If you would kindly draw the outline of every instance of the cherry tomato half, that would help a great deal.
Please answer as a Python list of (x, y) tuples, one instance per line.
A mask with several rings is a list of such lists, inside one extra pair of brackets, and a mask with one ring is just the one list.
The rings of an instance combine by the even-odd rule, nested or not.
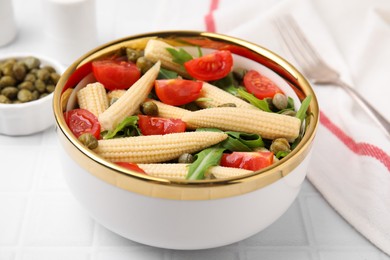
[(86, 133), (90, 133), (96, 137), (98, 140), (100, 136), (100, 131), (101, 127), (97, 117), (89, 111), (85, 109), (79, 109), (75, 109), (64, 113), (65, 120), (68, 126), (74, 135), (78, 138), (81, 134)]
[(110, 90), (119, 89), (127, 89), (133, 85), (141, 76), (141, 72), (135, 64), (131, 62), (119, 60), (99, 60), (92, 62), (92, 69), (95, 77), (98, 81), (104, 85), (106, 89)]
[(223, 154), (220, 163), (221, 166), (245, 169), (255, 171), (259, 170), (268, 166), (272, 164), (274, 156), (272, 152), (234, 152), (230, 154)]
[(92, 72), (92, 62), (89, 62), (84, 64), (75, 70), (69, 77), (63, 89), (63, 91), (64, 91), (69, 88), (75, 87), (80, 81), (90, 73)]
[(196, 79), (206, 81), (218, 80), (228, 75), (232, 68), (233, 64), (233, 59), (232, 55), (230, 51), (220, 50), (222, 51), (217, 51), (195, 59), (185, 62), (184, 65), (189, 75)]
[(180, 79), (168, 79), (164, 80), (155, 80), (155, 88), (156, 94), (161, 101), (166, 104), (177, 106), (183, 105), (191, 102), (195, 100), (199, 97), (202, 87), (203, 83), (199, 81), (186, 80)]
[(186, 128), (186, 123), (179, 119), (162, 118), (158, 117), (154, 117), (142, 115), (139, 115), (138, 125), (142, 134), (145, 135), (162, 135), (172, 133), (177, 133), (184, 132)]
[(116, 162), (116, 164), (120, 166), (130, 170), (133, 171), (146, 174), (147, 173), (136, 164), (135, 163), (123, 162)]
[(265, 76), (254, 70), (249, 70), (245, 75), (243, 80), (245, 88), (246, 88), (249, 93), (251, 93), (257, 97), (258, 99), (271, 98), (277, 93), (283, 93), (283, 92), (275, 83)]

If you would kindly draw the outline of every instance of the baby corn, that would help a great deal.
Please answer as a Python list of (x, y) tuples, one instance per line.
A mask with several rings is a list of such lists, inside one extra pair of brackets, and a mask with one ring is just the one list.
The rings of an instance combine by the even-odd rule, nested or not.
[(107, 130), (111, 130), (126, 117), (131, 115), (139, 109), (140, 104), (144, 101), (154, 85), (154, 81), (158, 74), (160, 67), (160, 62), (157, 62), (154, 66), (147, 71), (144, 75), (127, 90), (120, 98), (98, 117), (100, 123), (102, 127)]
[(98, 146), (94, 151), (106, 159), (113, 162), (153, 163), (156, 162), (162, 162), (174, 159), (185, 153), (192, 153), (201, 150), (225, 140), (228, 136), (224, 133), (216, 132), (185, 132), (181, 133), (175, 133), (163, 135), (155, 135), (131, 137), (103, 140), (98, 140)]
[[(178, 179), (185, 179), (187, 175), (188, 169), (189, 164), (171, 163), (157, 163), (153, 164), (138, 164), (139, 167), (145, 171), (148, 175), (161, 178)], [(246, 174), (252, 172), (248, 170), (236, 168), (218, 166), (214, 166), (207, 169), (206, 175), (211, 175), (218, 179), (233, 177), (235, 177)]]
[(185, 114), (182, 119), (185, 122), (196, 127), (213, 127), (225, 130), (235, 131), (259, 134), (262, 138), (273, 139), (283, 137), (287, 139), (290, 142), (294, 141), (298, 136), (300, 130), (301, 122), (298, 118), (274, 113), (266, 112), (259, 110), (230, 107), (220, 107), (216, 108), (212, 108), (199, 110), (194, 112)]
[(186, 71), (183, 66), (175, 62), (173, 62), (173, 58), (171, 54), (167, 51), (167, 48), (171, 48), (176, 49), (176, 48), (163, 41), (151, 39), (147, 44), (145, 50), (144, 49), (144, 54), (146, 58), (153, 62), (157, 62), (159, 59), (161, 62), (161, 66), (167, 69), (175, 71), (181, 75), (183, 76), (187, 76), (188, 75)]
[(202, 91), (201, 91), (200, 96), (208, 99), (204, 101), (196, 101), (197, 105), (198, 105), (203, 108), (215, 107), (228, 103), (233, 103), (238, 107), (254, 109), (258, 109), (257, 108), (245, 101), (241, 99), (236, 97), (229, 93), (219, 88), (208, 83), (204, 82), (202, 87)]
[(150, 101), (151, 101), (157, 105), (158, 109), (158, 115), (159, 117), (170, 118), (181, 119), (186, 113), (191, 112), (191, 111), (178, 107), (169, 105), (152, 99), (147, 99)]
[(105, 111), (108, 107), (108, 101), (105, 88), (104, 87), (101, 83), (97, 82), (95, 83), (91, 83), (77, 92), (77, 96), (79, 107), (87, 110), (94, 114), (96, 116), (98, 116)]

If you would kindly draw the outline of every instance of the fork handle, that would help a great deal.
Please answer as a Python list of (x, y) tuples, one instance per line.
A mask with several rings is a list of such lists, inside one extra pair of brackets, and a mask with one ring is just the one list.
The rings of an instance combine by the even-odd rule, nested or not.
[(362, 96), (353, 88), (344, 82), (340, 80), (339, 79), (336, 83), (336, 84), (344, 88), (361, 106), (365, 109), (367, 113), (375, 119), (380, 125), (382, 129), (382, 131), (383, 129), (389, 138), (390, 136), (390, 122), (378, 111)]

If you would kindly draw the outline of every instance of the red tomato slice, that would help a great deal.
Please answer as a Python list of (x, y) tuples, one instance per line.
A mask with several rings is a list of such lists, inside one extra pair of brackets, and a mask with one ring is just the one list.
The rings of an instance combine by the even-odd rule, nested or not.
[(223, 154), (220, 163), (221, 166), (245, 169), (255, 171), (259, 170), (268, 166), (272, 164), (274, 156), (272, 152), (268, 152), (234, 152), (230, 154)]
[(127, 89), (133, 85), (140, 77), (141, 73), (137, 66), (134, 63), (120, 60), (101, 60), (97, 61), (92, 61), (92, 69), (95, 77), (98, 81), (104, 85), (106, 89), (110, 90), (119, 89)]
[(199, 80), (208, 81), (217, 80), (222, 78), (228, 75), (232, 68), (233, 64), (233, 59), (232, 55), (230, 51), (220, 50), (204, 56), (185, 62), (184, 65), (188, 73), (194, 78)]
[(247, 91), (251, 93), (257, 97), (258, 99), (271, 98), (277, 93), (283, 93), (283, 91), (273, 82), (268, 78), (265, 76), (254, 70), (249, 70), (245, 75), (243, 80), (245, 88), (247, 89)]
[(155, 80), (155, 90), (158, 97), (162, 102), (170, 105), (177, 106), (183, 105), (191, 102), (195, 100), (199, 97), (202, 87), (203, 83), (199, 81), (186, 80), (178, 79), (168, 79), (164, 80)]
[(138, 125), (142, 134), (145, 135), (162, 135), (172, 133), (177, 133), (184, 132), (186, 128), (186, 123), (179, 119), (162, 118), (158, 117), (154, 117), (142, 115), (139, 115)]
[(75, 86), (85, 77), (90, 73), (92, 72), (92, 62), (89, 62), (84, 64), (78, 68), (71, 74), (66, 83), (63, 89), (63, 91), (64, 91), (69, 88), (71, 88)]
[(130, 170), (133, 171), (146, 174), (147, 173), (136, 164), (135, 163), (123, 162), (116, 162), (116, 164), (120, 166)]
[(67, 124), (70, 129), (77, 138), (82, 134), (85, 133), (90, 133), (96, 137), (98, 140), (100, 137), (100, 131), (101, 127), (97, 117), (86, 109), (75, 109), (64, 113), (64, 116)]

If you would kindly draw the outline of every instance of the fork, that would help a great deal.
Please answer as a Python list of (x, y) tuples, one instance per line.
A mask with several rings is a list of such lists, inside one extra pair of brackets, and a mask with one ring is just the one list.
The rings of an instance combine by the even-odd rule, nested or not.
[(362, 96), (353, 88), (341, 80), (339, 73), (325, 62), (306, 38), (304, 34), (294, 19), (291, 15), (286, 15), (275, 20), (276, 27), (284, 43), (287, 47), (292, 56), (302, 70), (303, 74), (314, 84), (323, 85), (327, 84), (342, 87), (372, 118), (378, 122), (389, 138), (390, 136), (390, 122), (383, 116)]

